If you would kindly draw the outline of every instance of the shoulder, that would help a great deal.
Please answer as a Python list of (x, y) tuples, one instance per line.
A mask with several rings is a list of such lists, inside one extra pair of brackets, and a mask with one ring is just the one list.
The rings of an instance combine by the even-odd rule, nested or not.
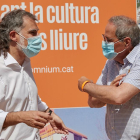
[(4, 60), (0, 55), (0, 67), (5, 66), (4, 61)]
[(0, 55), (0, 75), (4, 73), (5, 73), (6, 67), (5, 62), (4, 64), (4, 60)]
[(114, 60), (107, 60), (105, 66), (106, 67), (113, 67), (116, 63), (116, 61)]
[(135, 59), (133, 63), (133, 64), (137, 64), (140, 65), (140, 53), (138, 53), (135, 57)]

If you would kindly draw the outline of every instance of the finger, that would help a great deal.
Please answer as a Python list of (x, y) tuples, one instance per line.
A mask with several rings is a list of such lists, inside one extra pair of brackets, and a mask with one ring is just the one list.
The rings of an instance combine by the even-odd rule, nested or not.
[(60, 129), (54, 129), (56, 133), (61, 134), (68, 134), (68, 132), (64, 131), (66, 130)]
[(59, 129), (55, 128), (54, 127), (54, 131), (58, 134), (62, 133), (61, 132)]
[(61, 132), (59, 133), (64, 134), (66, 134), (64, 135), (69, 134), (67, 133), (69, 132), (64, 129), (60, 130)]
[(62, 132), (63, 130), (63, 134), (66, 134), (64, 135), (69, 134), (68, 130), (63, 129)]
[(63, 134), (62, 126), (58, 127), (57, 128), (56, 126), (52, 128), (54, 129), (56, 133), (61, 134)]
[(122, 75), (118, 75), (118, 76), (117, 75), (115, 79), (119, 78), (120, 77), (122, 77)]
[(64, 129), (66, 128), (61, 127), (61, 129), (56, 127), (53, 127), (54, 131), (59, 134), (68, 134), (68, 130)]
[(121, 74), (122, 77), (126, 76), (125, 72), (124, 74)]
[(114, 80), (113, 80), (110, 85), (114, 85), (115, 81), (114, 83)]
[(124, 77), (120, 76), (116, 78), (115, 78), (112, 83), (113, 84), (114, 84), (119, 81)]
[(45, 124), (49, 121), (41, 117), (40, 117), (36, 120), (39, 122), (45, 123)]
[(115, 81), (113, 80), (110, 85), (113, 85), (114, 87)]
[(68, 130), (64, 123), (62, 123), (62, 131), (66, 134), (68, 134)]
[(40, 116), (45, 119), (49, 121), (50, 120), (52, 120), (52, 118), (49, 113), (41, 112)]
[(119, 76), (115, 78), (112, 82), (114, 85), (120, 78), (121, 80), (121, 76)]
[(126, 77), (126, 74), (122, 74), (118, 76), (114, 79), (119, 79), (124, 77), (125, 75)]
[(114, 86), (119, 86), (119, 81), (115, 83)]
[(81, 79), (88, 80), (86, 79), (89, 79), (84, 76), (82, 76)]
[(114, 81), (117, 81), (122, 79), (124, 77), (121, 76), (119, 76), (115, 78)]
[(111, 85), (112, 86), (116, 86), (116, 85), (121, 79), (117, 81), (115, 81), (115, 80), (111, 82), (110, 86)]
[(59, 130), (59, 134), (64, 134), (63, 130)]
[(43, 129), (45, 127), (35, 126), (35, 128), (39, 129)]
[(43, 123), (41, 122), (35, 121), (34, 125), (38, 127), (39, 127), (43, 128), (46, 124), (47, 123)]
[(122, 80), (122, 76), (121, 78), (114, 80), (113, 84), (115, 84), (121, 80)]

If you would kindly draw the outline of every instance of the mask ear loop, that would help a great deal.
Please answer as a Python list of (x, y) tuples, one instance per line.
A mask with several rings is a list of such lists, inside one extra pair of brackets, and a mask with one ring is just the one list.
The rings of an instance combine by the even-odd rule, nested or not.
[[(21, 34), (17, 32), (16, 33), (25, 39), (28, 40), (27, 38), (26, 38)], [(22, 45), (16, 42), (22, 49), (28, 49), (23, 47), (22, 46)]]
[(24, 39), (29, 40), (26, 38), (21, 34), (17, 32), (17, 34), (18, 34), (24, 38)]
[[(119, 42), (123, 40), (124, 38), (115, 42), (114, 43), (114, 44)], [(121, 50), (123, 51), (116, 53), (119, 54), (125, 51), (127, 49)], [(127, 44), (125, 43), (124, 41), (125, 45)]]
[(126, 49), (123, 50), (123, 51), (116, 53), (119, 54), (125, 51)]

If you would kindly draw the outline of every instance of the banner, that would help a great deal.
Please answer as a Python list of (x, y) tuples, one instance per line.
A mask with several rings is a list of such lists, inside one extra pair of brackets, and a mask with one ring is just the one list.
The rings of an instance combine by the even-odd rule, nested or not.
[(39, 0), (41, 1), (35, 0), (32, 1), (26, 0), (23, 1), (19, 0), (10, 1), (6, 0), (0, 0), (0, 15), (1, 19), (8, 11), (18, 8), (26, 10), (34, 14), (38, 17), (40, 33), (43, 39), (43, 43), (42, 50), (37, 56), (32, 58), (32, 66), (34, 75), (38, 89), (40, 97), (52, 108), (66, 107), (78, 107), (87, 106), (87, 94), (82, 93), (78, 90), (77, 86), (77, 82), (79, 78), (83, 75), (90, 78), (95, 82), (99, 76), (104, 65), (106, 60), (102, 54), (102, 50), (101, 46), (102, 36), (106, 24), (108, 20), (111, 16), (120, 15), (125, 15), (136, 19), (136, 1), (132, 0), (105, 0), (107, 1), (95, 0), (82, 1), (76, 0), (68, 0), (67, 2), (64, 0), (57, 1), (55, 0), (51, 1)]

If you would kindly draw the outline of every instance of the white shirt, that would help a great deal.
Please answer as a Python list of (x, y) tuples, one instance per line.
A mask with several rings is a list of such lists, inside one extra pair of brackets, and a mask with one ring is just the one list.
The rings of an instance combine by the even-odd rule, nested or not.
[(32, 72), (29, 58), (26, 58), (22, 66), (20, 66), (16, 60), (8, 53), (7, 57), (5, 60), (3, 56), (0, 57), (0, 139), (9, 140), (39, 140), (40, 138), (38, 129), (30, 127), (24, 123), (20, 123), (16, 125), (7, 127), (8, 128), (2, 129), (2, 128), (6, 117), (9, 112), (24, 111), (35, 110), (44, 111), (49, 107), (43, 102), (42, 102), (38, 95), (38, 91), (37, 88)]

